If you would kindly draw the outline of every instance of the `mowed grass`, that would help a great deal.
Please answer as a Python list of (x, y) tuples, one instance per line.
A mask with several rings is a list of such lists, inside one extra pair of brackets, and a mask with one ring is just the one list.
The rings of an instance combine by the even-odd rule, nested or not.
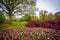
[(12, 24), (0, 24), (0, 30), (4, 28), (13, 27), (23, 26), (27, 24), (27, 22), (12, 22)]

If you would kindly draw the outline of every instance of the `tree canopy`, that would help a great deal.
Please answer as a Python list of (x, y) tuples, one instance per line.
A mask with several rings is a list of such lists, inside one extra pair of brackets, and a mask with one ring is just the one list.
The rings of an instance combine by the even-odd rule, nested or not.
[(6, 13), (7, 15), (8, 13), (10, 23), (11, 21), (11, 16), (15, 14), (15, 13), (22, 14), (25, 12), (27, 12), (30, 8), (34, 8), (36, 3), (36, 0), (0, 0), (0, 9), (2, 9), (2, 11)]

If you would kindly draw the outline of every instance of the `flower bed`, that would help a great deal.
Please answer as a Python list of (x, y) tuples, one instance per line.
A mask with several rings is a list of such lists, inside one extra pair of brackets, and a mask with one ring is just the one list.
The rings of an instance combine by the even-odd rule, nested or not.
[(27, 22), (29, 23), (25, 26), (32, 28), (36, 27), (47, 28), (55, 29), (60, 30), (60, 20), (53, 20), (41, 21), (31, 21), (33, 20)]
[(0, 40), (60, 40), (60, 30), (50, 29), (46, 28), (48, 29), (40, 28), (34, 28), (22, 27), (17, 27), (13, 28), (7, 28), (0, 31)]

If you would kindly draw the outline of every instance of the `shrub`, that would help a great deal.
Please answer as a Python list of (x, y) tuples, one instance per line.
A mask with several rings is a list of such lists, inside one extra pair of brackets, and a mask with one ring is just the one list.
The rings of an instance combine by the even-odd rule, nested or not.
[(33, 21), (31, 20), (27, 22), (29, 23), (25, 26), (33, 28), (34, 27), (39, 27), (46, 28), (50, 28), (60, 30), (60, 20), (51, 20), (39, 21)]
[(4, 22), (6, 19), (3, 12), (0, 11), (0, 23), (4, 23)]

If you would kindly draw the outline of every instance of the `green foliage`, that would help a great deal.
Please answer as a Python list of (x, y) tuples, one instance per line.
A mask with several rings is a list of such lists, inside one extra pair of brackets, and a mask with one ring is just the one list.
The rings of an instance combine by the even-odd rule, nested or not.
[(0, 12), (0, 23), (4, 23), (5, 19), (6, 20), (3, 12)]
[(12, 24), (0, 24), (0, 30), (4, 28), (13, 27), (23, 26), (27, 24), (27, 22), (12, 22)]
[(7, 15), (8, 13), (9, 18), (9, 22), (12, 22), (12, 17), (11, 19), (12, 15), (16, 14), (15, 13), (19, 14), (18, 13), (21, 15), (28, 11), (29, 9), (34, 7), (36, 3), (36, 0), (0, 0), (0, 7), (2, 10), (2, 11), (6, 12)]
[(57, 12), (53, 14), (54, 13), (48, 13), (44, 11), (41, 11), (39, 17), (40, 15), (40, 20), (56, 20), (54, 19), (60, 20), (60, 12)]
[(47, 18), (47, 13), (46, 15), (47, 11), (40, 11), (39, 17), (40, 15), (40, 20), (46, 20)]
[(55, 15), (55, 19), (56, 19), (60, 20), (60, 12), (56, 12)]
[(21, 19), (20, 17), (20, 21), (26, 21), (31, 20), (31, 16), (29, 14), (25, 14)]
[(31, 20), (39, 20), (37, 16), (31, 16)]
[(49, 13), (48, 16), (48, 20), (54, 20), (55, 18), (55, 17), (53, 13)]
[(15, 21), (16, 20), (16, 16), (14, 14), (12, 17), (12, 21)]

